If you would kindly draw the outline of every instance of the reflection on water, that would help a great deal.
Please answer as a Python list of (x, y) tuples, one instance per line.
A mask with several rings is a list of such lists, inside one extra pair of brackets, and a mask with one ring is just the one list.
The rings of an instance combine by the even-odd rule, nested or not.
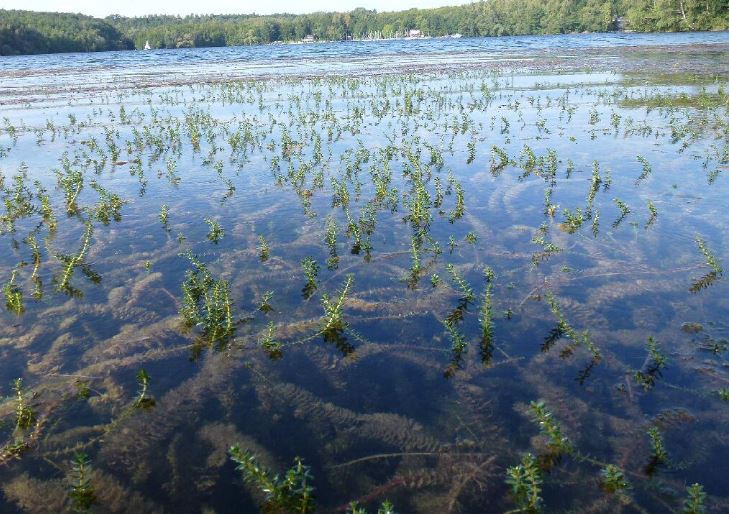
[[(286, 511), (311, 485), (320, 511), (345, 511), (352, 500), (371, 511), (390, 499), (398, 512), (504, 512), (508, 511), (673, 512), (705, 492), (708, 512), (723, 512), (728, 505), (726, 422), (727, 283), (724, 276), (728, 147), (726, 74), (712, 63), (727, 52), (726, 34), (568, 36), (119, 53), (88, 56), (37, 56), (0, 60), (4, 76), (0, 164), (0, 274), (3, 296), (0, 336), (3, 436), (0, 454), (3, 511), (194, 512)], [(534, 58), (552, 53), (553, 72), (500, 71), (481, 67), (479, 59), (524, 58), (521, 47)], [(129, 89), (130, 77), (151, 73), (151, 83), (169, 71), (188, 76), (187, 84)], [(585, 72), (576, 55), (597, 53), (607, 46), (621, 65)], [(272, 75), (271, 59), (290, 70), (267, 80), (208, 80), (215, 74)], [(424, 63), (433, 65), (426, 74), (411, 70)], [(691, 55), (691, 74), (679, 72)], [(661, 64), (643, 70), (647, 57)], [(264, 481), (278, 496), (261, 492)]]

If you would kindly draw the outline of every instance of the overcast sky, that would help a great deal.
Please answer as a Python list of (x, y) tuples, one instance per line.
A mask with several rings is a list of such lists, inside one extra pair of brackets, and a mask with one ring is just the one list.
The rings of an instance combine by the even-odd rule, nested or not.
[(175, 15), (198, 14), (267, 14), (284, 12), (293, 13), (307, 13), (319, 11), (348, 11), (358, 7), (364, 7), (381, 11), (396, 11), (415, 7), (424, 8), (470, 3), (466, 0), (340, 0), (336, 2), (321, 0), (271, 0), (261, 1), (237, 0), (73, 0), (0, 0), (0, 8), (41, 11), (78, 12), (98, 17), (104, 17), (111, 14), (119, 14), (127, 16), (138, 16), (150, 14), (171, 14)]

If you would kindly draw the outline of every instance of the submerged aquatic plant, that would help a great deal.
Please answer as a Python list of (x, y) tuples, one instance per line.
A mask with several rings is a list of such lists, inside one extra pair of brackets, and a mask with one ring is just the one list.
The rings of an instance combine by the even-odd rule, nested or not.
[(660, 350), (657, 343), (652, 336), (648, 336), (647, 347), (649, 355), (642, 369), (635, 372), (634, 376), (636, 381), (647, 391), (654, 387), (656, 379), (661, 376), (661, 370), (665, 367), (667, 360)]
[(665, 448), (665, 444), (662, 435), (657, 427), (653, 426), (647, 432), (650, 440), (651, 448), (651, 457), (649, 462), (645, 469), (646, 474), (650, 476), (654, 474), (659, 465), (665, 465), (669, 463), (669, 459), (668, 454)]
[(565, 331), (562, 323), (558, 323), (555, 327), (550, 330), (549, 334), (545, 337), (541, 347), (541, 352), (548, 352), (552, 348), (555, 343), (565, 335)]
[(572, 234), (579, 230), (583, 224), (585, 220), (585, 215), (580, 207), (577, 207), (573, 212), (566, 208), (562, 211), (565, 218), (565, 222), (562, 225), (563, 230), (568, 233)]
[[(380, 506), (376, 512), (376, 514), (396, 514), (396, 511), (394, 510), (394, 506), (389, 500), (385, 500)], [(359, 506), (358, 502), (354, 501), (348, 505), (346, 513), (349, 514), (368, 514), (366, 509)]]
[(139, 388), (134, 404), (135, 407), (141, 409), (148, 409), (154, 407), (156, 403), (155, 399), (148, 395), (148, 389), (150, 381), (150, 376), (145, 369), (141, 369), (137, 372), (136, 377)]
[(276, 360), (283, 357), (282, 347), (283, 347), (282, 343), (275, 339), (275, 326), (273, 321), (269, 321), (265, 332), (263, 336), (259, 341), (259, 346), (265, 351), (272, 360)]
[(61, 161), (62, 170), (55, 170), (58, 186), (64, 192), (67, 213), (70, 215), (76, 214), (78, 210), (77, 199), (84, 185), (84, 177), (82, 171), (73, 168), (72, 164), (65, 155)]
[(618, 198), (614, 198), (613, 200), (616, 205), (620, 211), (620, 215), (612, 224), (613, 228), (617, 228), (620, 224), (631, 211), (628, 205)]
[(311, 257), (305, 257), (301, 262), (302, 267), (306, 278), (306, 283), (302, 291), (302, 293), (305, 299), (309, 299), (317, 289), (317, 279), (319, 271), (319, 264)]
[(656, 220), (658, 216), (658, 211), (653, 202), (649, 200), (647, 204), (647, 207), (649, 211), (649, 217), (645, 225), (646, 229), (653, 225)]
[(273, 297), (273, 291), (268, 291), (264, 293), (258, 306), (258, 310), (264, 313), (269, 313), (275, 310), (272, 306), (270, 302)]
[(5, 298), (5, 302), (7, 310), (17, 315), (22, 314), (25, 310), (22, 291), (16, 283), (17, 270), (13, 270), (11, 273), (11, 278), (3, 287), (3, 293)]
[(207, 235), (207, 239), (217, 245), (224, 235), (224, 231), (220, 225), (218, 221), (212, 218), (205, 218), (205, 222), (209, 227), (209, 231)]
[(457, 320), (447, 319), (442, 322), (451, 339), (451, 362), (443, 374), (447, 377), (452, 377), (455, 373), (462, 365), (463, 357), (468, 347), (468, 343), (457, 327)]
[(495, 145), (491, 146), (491, 174), (496, 177), (510, 164), (511, 164), (511, 160), (505, 150)]
[(553, 414), (547, 408), (543, 400), (532, 401), (529, 406), (533, 421), (538, 424), (541, 434), (549, 440), (548, 447), (553, 454), (572, 453), (574, 450), (573, 446), (568, 437), (563, 434), (560, 425), (555, 419)]
[(160, 208), (159, 217), (160, 222), (162, 226), (165, 230), (169, 230), (169, 207), (167, 204), (163, 204)]
[(689, 289), (691, 293), (696, 293), (709, 286), (723, 275), (723, 267), (719, 261), (708, 247), (703, 239), (698, 235), (694, 237), (700, 252), (704, 255), (706, 263), (711, 269), (708, 273), (694, 281)]
[(259, 243), (258, 247), (259, 257), (262, 263), (263, 262), (267, 261), (270, 255), (270, 248), (266, 240), (263, 235), (259, 235), (258, 238)]
[(336, 223), (333, 217), (328, 216), (326, 222), (325, 242), (329, 250), (329, 257), (327, 260), (327, 265), (328, 269), (336, 269), (339, 259), (336, 246), (337, 244), (337, 240)]
[(493, 271), (490, 267), (486, 267), (484, 271), (484, 276), (486, 283), (479, 319), (481, 330), (481, 337), (480, 346), (481, 360), (484, 365), (489, 366), (491, 363), (493, 355), (494, 337), (494, 327), (492, 309), (492, 299), (493, 283), (495, 279), (495, 275)]
[(631, 487), (630, 486), (623, 472), (619, 467), (612, 464), (607, 464), (601, 471), (602, 486), (605, 491), (615, 494), (620, 494)]
[(15, 431), (21, 431), (29, 429), (35, 422), (35, 415), (32, 409), (26, 399), (26, 392), (24, 391), (22, 378), (18, 378), (13, 381), (15, 420)]
[(585, 330), (581, 332), (577, 332), (570, 324), (562, 312), (557, 299), (550, 290), (545, 294), (545, 298), (552, 312), (558, 320), (558, 332), (564, 335), (571, 340), (571, 344), (561, 351), (563, 357), (571, 355), (576, 347), (582, 346), (589, 350), (592, 355), (593, 362), (598, 362), (601, 358), (601, 353), (590, 337), (589, 331)]
[(250, 451), (241, 449), (237, 444), (228, 449), (230, 457), (237, 465), (236, 469), (241, 472), (245, 481), (258, 488), (264, 495), (264, 503), (261, 507), (262, 511), (273, 514), (305, 514), (314, 512), (315, 506), (313, 495), (314, 488), (311, 484), (313, 479), (309, 469), (298, 456), (294, 460), (294, 464), (282, 477), (273, 473), (261, 464)]
[(636, 157), (642, 166), (642, 171), (638, 178), (636, 179), (635, 184), (636, 186), (640, 184), (643, 180), (645, 180), (652, 171), (652, 167), (646, 158), (640, 155)]
[(83, 513), (91, 512), (91, 508), (97, 500), (95, 490), (91, 480), (91, 462), (87, 455), (83, 453), (77, 453), (71, 462), (71, 471), (68, 478), (70, 489), (68, 495), (70, 502), (70, 507), (74, 512)]
[(537, 266), (542, 262), (554, 255), (563, 251), (561, 248), (552, 242), (545, 240), (549, 230), (547, 224), (543, 223), (531, 239), (532, 243), (540, 245), (542, 247), (542, 251), (533, 254), (531, 260), (533, 265)]
[(541, 472), (538, 467), (537, 460), (532, 454), (528, 453), (522, 457), (520, 464), (508, 468), (506, 482), (511, 488), (511, 493), (518, 507), (516, 512), (537, 513), (541, 511), (542, 504), (541, 491), (542, 481)]
[(234, 324), (232, 316), (232, 307), (229, 282), (223, 279), (215, 279), (204, 264), (191, 254), (186, 254), (193, 267), (186, 272), (186, 278), (182, 285), (183, 299), (180, 314), (185, 324), (190, 327), (197, 326), (201, 328), (203, 337), (212, 343), (224, 343), (234, 334)]
[(456, 285), (461, 293), (461, 297), (465, 302), (469, 303), (475, 301), (475, 294), (473, 290), (466, 280), (462, 276), (457, 269), (450, 263), (445, 266), (452, 280)]
[(324, 322), (320, 332), (323, 336), (326, 342), (333, 342), (345, 355), (350, 353), (355, 349), (346, 340), (344, 333), (349, 324), (343, 320), (343, 308), (353, 282), (353, 275), (349, 274), (335, 299), (330, 298), (327, 293), (322, 294), (321, 301), (324, 308)]
[(682, 514), (706, 514), (706, 508), (705, 504), (706, 494), (702, 485), (698, 483), (694, 483), (686, 488), (688, 497), (686, 499), (683, 505)]
[(117, 222), (121, 221), (121, 209), (126, 202), (118, 195), (107, 190), (95, 181), (92, 181), (90, 185), (99, 195), (99, 202), (93, 207), (93, 216), (100, 221), (104, 225), (109, 225), (112, 219)]
[(93, 231), (93, 226), (89, 220), (85, 224), (85, 228), (80, 249), (75, 255), (57, 254), (57, 258), (65, 264), (65, 266), (61, 274), (54, 278), (57, 289), (72, 296), (79, 296), (81, 293), (71, 286), (70, 282), (77, 267), (81, 268), (82, 272), (94, 282), (100, 281), (100, 277), (94, 273), (84, 262), (86, 255), (88, 252)]

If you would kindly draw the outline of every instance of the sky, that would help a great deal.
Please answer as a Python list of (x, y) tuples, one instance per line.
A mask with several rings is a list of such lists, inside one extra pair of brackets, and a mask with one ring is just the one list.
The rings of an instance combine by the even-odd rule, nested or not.
[(103, 17), (113, 14), (128, 16), (141, 16), (149, 14), (167, 14), (176, 15), (199, 14), (268, 14), (285, 12), (299, 14), (320, 11), (348, 11), (360, 7), (382, 11), (397, 11), (412, 8), (427, 8), (468, 3), (468, 0), (340, 0), (336, 2), (324, 0), (268, 0), (264, 1), (236, 0), (21, 0), (0, 0), (0, 8), (45, 11), (81, 13), (98, 17)]

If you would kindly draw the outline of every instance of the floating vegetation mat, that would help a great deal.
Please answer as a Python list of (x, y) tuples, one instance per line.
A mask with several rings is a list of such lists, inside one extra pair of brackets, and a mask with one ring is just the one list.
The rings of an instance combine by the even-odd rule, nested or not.
[[(400, 513), (567, 512), (729, 512), (729, 287), (723, 269), (729, 244), (729, 125), (726, 79), (707, 60), (702, 81), (664, 67), (658, 81), (644, 75), (603, 72), (505, 72), (479, 67), (376, 75), (204, 81), (137, 89), (52, 93), (28, 91), (33, 103), (0, 106), (0, 357), (0, 419), (0, 510), (4, 512), (396, 512)], [(661, 63), (681, 58), (668, 52)]]

